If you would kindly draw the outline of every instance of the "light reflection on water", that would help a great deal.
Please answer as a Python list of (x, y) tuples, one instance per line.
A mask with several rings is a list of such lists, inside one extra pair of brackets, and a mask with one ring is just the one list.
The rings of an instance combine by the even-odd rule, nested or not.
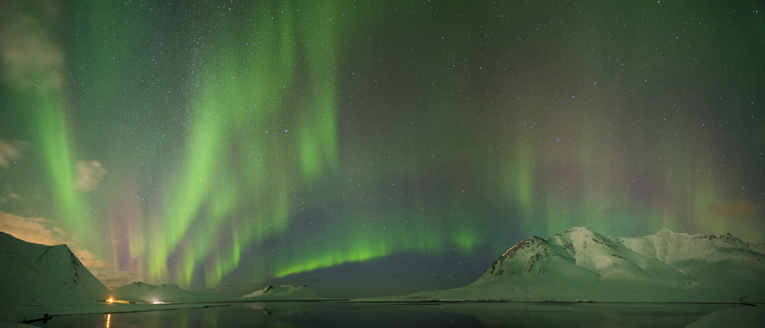
[(570, 303), (359, 303), (337, 302), (262, 302), (258, 303), (237, 303), (229, 306), (178, 310), (55, 317), (45, 323), (41, 322), (33, 324), (42, 327), (101, 327), (114, 328), (137, 327), (301, 327), (443, 327), (548, 327), (684, 327), (710, 312), (738, 305), (724, 304)]

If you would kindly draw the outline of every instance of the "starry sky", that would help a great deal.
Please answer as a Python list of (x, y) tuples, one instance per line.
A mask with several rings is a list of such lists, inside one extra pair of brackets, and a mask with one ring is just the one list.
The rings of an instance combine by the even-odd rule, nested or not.
[(765, 5), (760, 1), (234, 1), (7, 1), (0, 2), (0, 207), (7, 227), (35, 224), (48, 235), (72, 244), (104, 272), (121, 273), (123, 278), (240, 295), (273, 283), (306, 284), (327, 297), (395, 296), (422, 290), (452, 288), (472, 283), (505, 249), (532, 235), (546, 237), (574, 226), (588, 226), (605, 235), (638, 236), (668, 229), (678, 232), (732, 234), (748, 242), (765, 242), (765, 173)]

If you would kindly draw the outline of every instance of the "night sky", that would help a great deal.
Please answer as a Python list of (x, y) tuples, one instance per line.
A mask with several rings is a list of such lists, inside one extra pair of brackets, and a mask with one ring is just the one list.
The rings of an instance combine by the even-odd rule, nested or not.
[(423, 290), (452, 288), (470, 284), (506, 249), (534, 234), (545, 238), (574, 226), (588, 226), (603, 234), (630, 237), (671, 229), (676, 232), (732, 234), (748, 242), (765, 242), (765, 58), (765, 4), (760, 1), (224, 1), (13, 1), (0, 1), (0, 208), (6, 229), (35, 226), (55, 240), (69, 243), (111, 288), (135, 280), (241, 295), (271, 283), (307, 284), (328, 298), (397, 295)]

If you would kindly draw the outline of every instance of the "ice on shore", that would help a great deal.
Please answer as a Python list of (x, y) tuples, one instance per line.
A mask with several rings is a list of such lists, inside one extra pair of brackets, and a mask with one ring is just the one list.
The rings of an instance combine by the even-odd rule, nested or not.
[(761, 307), (743, 306), (734, 308), (716, 311), (706, 315), (697, 321), (686, 327), (690, 328), (722, 327), (753, 328), (762, 327), (765, 322), (765, 308)]

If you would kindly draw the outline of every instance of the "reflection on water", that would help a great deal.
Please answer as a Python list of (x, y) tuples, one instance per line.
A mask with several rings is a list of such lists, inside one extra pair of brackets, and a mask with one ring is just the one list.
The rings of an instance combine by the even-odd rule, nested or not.
[(42, 327), (107, 327), (112, 328), (135, 327), (294, 327), (443, 327), (612, 327), (684, 327), (712, 311), (733, 307), (738, 305), (693, 304), (639, 304), (623, 303), (619, 304), (589, 303), (358, 303), (336, 302), (262, 302), (258, 303), (238, 303), (223, 307), (130, 313), (122, 313), (55, 317), (46, 323), (40, 322), (33, 324)]

